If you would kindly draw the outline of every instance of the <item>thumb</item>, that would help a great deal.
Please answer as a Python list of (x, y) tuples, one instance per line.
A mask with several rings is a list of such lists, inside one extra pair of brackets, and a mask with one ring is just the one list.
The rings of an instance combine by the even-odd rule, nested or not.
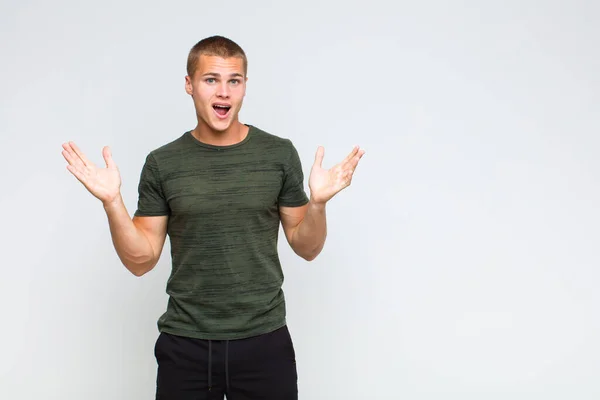
[(105, 161), (107, 168), (112, 169), (116, 169), (116, 165), (112, 157), (112, 154), (110, 148), (106, 145), (103, 149), (103, 157)]
[(315, 165), (319, 167), (322, 167), (322, 163), (324, 156), (324, 148), (321, 146), (319, 146), (316, 153), (315, 160)]

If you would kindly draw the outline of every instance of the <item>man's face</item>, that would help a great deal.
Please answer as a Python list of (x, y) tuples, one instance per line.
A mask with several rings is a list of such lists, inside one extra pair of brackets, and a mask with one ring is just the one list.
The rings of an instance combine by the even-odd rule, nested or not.
[(198, 65), (193, 77), (186, 76), (186, 92), (192, 96), (198, 118), (215, 131), (223, 132), (231, 126), (232, 122), (237, 121), (239, 112), (245, 95), (247, 79), (244, 74), (243, 58), (223, 58), (216, 56), (201, 55), (198, 61)]

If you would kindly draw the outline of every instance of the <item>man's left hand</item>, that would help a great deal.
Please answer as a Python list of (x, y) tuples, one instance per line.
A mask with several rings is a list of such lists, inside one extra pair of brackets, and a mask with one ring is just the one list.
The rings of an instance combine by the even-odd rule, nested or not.
[(317, 151), (314, 163), (312, 167), (309, 179), (309, 187), (312, 201), (319, 204), (324, 204), (342, 190), (349, 186), (352, 180), (353, 174), (359, 162), (365, 151), (358, 146), (355, 146), (345, 159), (328, 170), (322, 168), (322, 163), (324, 156), (324, 149), (321, 145)]

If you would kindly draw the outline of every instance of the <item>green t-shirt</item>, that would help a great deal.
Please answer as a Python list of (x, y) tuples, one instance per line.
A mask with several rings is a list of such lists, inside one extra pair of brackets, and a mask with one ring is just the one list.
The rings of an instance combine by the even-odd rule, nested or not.
[(171, 246), (172, 269), (166, 288), (169, 298), (166, 311), (158, 320), (159, 331), (202, 339), (239, 339), (267, 333), (286, 324), (285, 300), (282, 286), (284, 278), (277, 250), (280, 219), (277, 206), (295, 207), (306, 204), (308, 200), (303, 183), (304, 179), (300, 159), (292, 142), (248, 125), (250, 131), (242, 142), (227, 146), (215, 146), (200, 142), (189, 132), (148, 154), (140, 176), (138, 205), (135, 216), (168, 216), (167, 232)]

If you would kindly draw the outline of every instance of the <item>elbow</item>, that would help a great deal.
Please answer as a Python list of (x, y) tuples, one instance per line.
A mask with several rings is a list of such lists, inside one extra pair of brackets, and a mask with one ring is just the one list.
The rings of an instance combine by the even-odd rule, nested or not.
[(303, 243), (299, 241), (290, 241), (291, 247), (296, 254), (304, 260), (309, 262), (315, 260), (324, 248), (325, 241), (323, 240), (317, 243)]
[(322, 249), (323, 248), (319, 248), (312, 251), (302, 252), (303, 253), (298, 252), (297, 254), (306, 261), (309, 262), (315, 260), (320, 253)]
[(325, 243), (321, 243), (316, 246), (312, 247), (304, 246), (292, 246), (292, 248), (296, 254), (306, 261), (314, 261), (321, 252), (325, 246)]
[(316, 259), (317, 255), (315, 254), (313, 255), (306, 255), (301, 257), (305, 260), (305, 261), (310, 262)]
[(136, 269), (128, 268), (128, 269), (133, 275), (137, 277), (141, 277), (146, 274), (150, 270)]
[(127, 263), (124, 263), (124, 265), (128, 270), (132, 274), (137, 277), (141, 277), (153, 269), (157, 262), (158, 261), (152, 260), (145, 263), (135, 263), (131, 262)]

